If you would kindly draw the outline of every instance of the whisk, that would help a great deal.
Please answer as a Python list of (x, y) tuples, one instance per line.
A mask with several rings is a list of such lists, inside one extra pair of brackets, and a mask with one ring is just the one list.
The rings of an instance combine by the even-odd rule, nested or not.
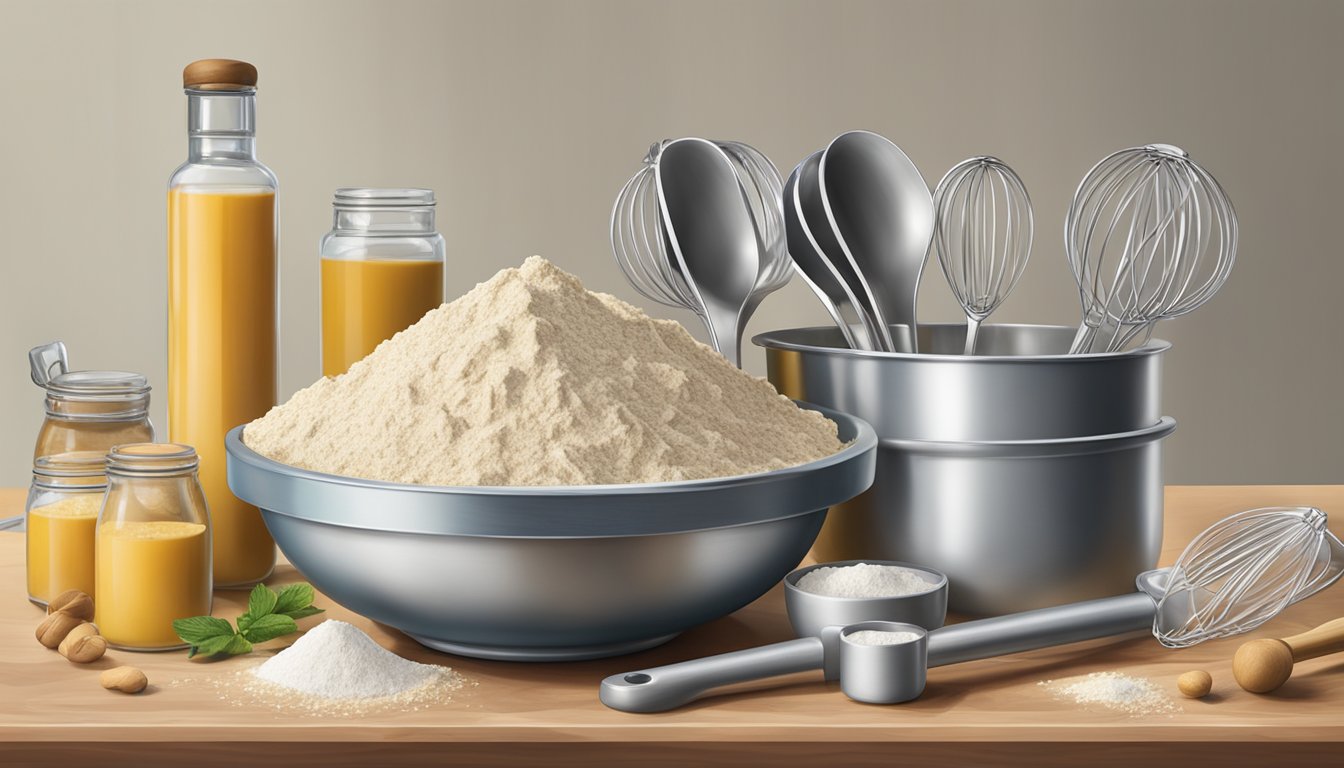
[[(617, 264), (636, 291), (652, 301), (693, 312), (704, 322), (716, 349), (733, 359), (722, 346), (730, 342), (718, 339), (698, 291), (688, 282), (670, 241), (666, 218), (661, 208), (657, 169), (663, 150), (672, 140), (653, 143), (644, 159), (643, 166), (620, 190), (613, 208), (610, 231), (612, 250)], [(714, 141), (730, 163), (741, 187), (743, 202), (755, 226), (759, 264), (756, 280), (742, 310), (741, 321), (743, 325), (765, 296), (783, 287), (792, 276), (792, 265), (787, 253), (781, 204), (782, 182), (779, 172), (765, 155), (749, 145), (734, 141)]]
[(1070, 351), (1074, 353), (1120, 351), (1135, 340), (1146, 341), (1157, 321), (1190, 313), (1211, 298), (1225, 282), (1235, 261), (1238, 233), (1236, 214), (1224, 190), (1213, 177), (1176, 146), (1155, 144), (1118, 151), (1100, 161), (1080, 183), (1069, 209), (1065, 231), (1065, 249), (1080, 292), (1084, 316)]
[(1284, 608), (1329, 586), (1344, 574), (1344, 543), (1326, 528), (1327, 515), (1318, 509), (1278, 507), (1257, 509), (1231, 515), (1207, 529), (1190, 542), (1170, 570), (1165, 593), (1158, 604), (1153, 633), (1163, 645), (1175, 648), (1186, 647), (1206, 640), (1245, 633), (1278, 615)]
[(967, 316), (967, 325), (964, 354), (974, 354), (979, 326), (1005, 299), (1022, 275), (1030, 255), (1034, 230), (1031, 200), (1019, 176), (999, 159), (988, 156), (976, 156), (958, 163), (938, 183), (933, 198), (936, 219), (934, 244), (943, 273)]

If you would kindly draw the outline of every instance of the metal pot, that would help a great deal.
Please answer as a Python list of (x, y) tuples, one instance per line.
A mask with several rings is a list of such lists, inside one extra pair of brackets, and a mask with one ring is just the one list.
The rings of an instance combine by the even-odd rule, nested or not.
[(1134, 350), (1118, 353), (1067, 355), (1076, 328), (1038, 325), (989, 325), (980, 329), (976, 356), (962, 356), (965, 328), (963, 324), (921, 324), (918, 329), (920, 354), (870, 352), (848, 349), (837, 327), (798, 328), (759, 334), (752, 342), (766, 348), (769, 378), (784, 395), (853, 414), (873, 425), (879, 437), (948, 441), (977, 441), (1051, 439), (1125, 432), (1154, 425), (1161, 415), (1161, 362), (1170, 343), (1155, 339)]
[(1130, 592), (1136, 574), (1155, 567), (1162, 541), (1163, 493), (1160, 441), (1175, 429), (1174, 419), (1162, 418), (1154, 427), (1106, 436), (1039, 441), (961, 443), (881, 439), (875, 481), (869, 492), (835, 508), (812, 550), (819, 560), (866, 558), (909, 561), (936, 568), (949, 576), (948, 606), (952, 611), (975, 615), (994, 615)]
[(868, 492), (834, 509), (811, 551), (821, 561), (863, 559), (902, 560), (934, 567), (950, 577), (949, 610), (974, 615), (993, 615), (1129, 592), (1136, 574), (1154, 567), (1161, 545), (1163, 496), (1160, 441), (1175, 428), (1175, 421), (1160, 416), (1160, 362), (1169, 344), (1155, 340), (1136, 350), (1113, 354), (1066, 355), (1075, 329), (1058, 326), (996, 325), (982, 328), (978, 356), (961, 356), (964, 325), (920, 325), (920, 354), (862, 352), (845, 348), (835, 328), (794, 329), (758, 335), (753, 341), (766, 348), (770, 379), (783, 394), (854, 414), (874, 425), (880, 440), (875, 484)]

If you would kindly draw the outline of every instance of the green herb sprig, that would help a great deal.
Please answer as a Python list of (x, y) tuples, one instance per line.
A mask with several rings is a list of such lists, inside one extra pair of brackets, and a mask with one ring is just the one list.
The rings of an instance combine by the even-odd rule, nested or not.
[(315, 595), (314, 589), (308, 583), (295, 583), (283, 587), (278, 593), (265, 585), (259, 583), (249, 595), (247, 612), (237, 618), (237, 630), (226, 620), (210, 616), (200, 616), (173, 620), (173, 628), (181, 640), (190, 645), (188, 657), (245, 654), (253, 651), (253, 644), (260, 643), (299, 631), (296, 620), (324, 612), (312, 605)]

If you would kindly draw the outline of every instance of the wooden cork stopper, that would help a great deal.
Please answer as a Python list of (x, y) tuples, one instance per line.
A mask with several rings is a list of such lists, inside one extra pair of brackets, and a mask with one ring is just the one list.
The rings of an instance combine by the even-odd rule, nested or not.
[(203, 59), (188, 64), (183, 71), (183, 87), (199, 90), (245, 90), (256, 88), (258, 76), (256, 67), (246, 62), (229, 59)]

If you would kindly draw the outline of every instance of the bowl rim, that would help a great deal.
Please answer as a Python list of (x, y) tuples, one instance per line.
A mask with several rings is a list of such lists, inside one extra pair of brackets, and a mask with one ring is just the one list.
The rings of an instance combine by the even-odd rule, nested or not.
[[(776, 520), (820, 511), (864, 492), (874, 480), (878, 439), (874, 429), (861, 418), (800, 401), (799, 406), (831, 418), (846, 445), (836, 453), (802, 465), (744, 475), (662, 483), (574, 486), (431, 486), (361, 479), (298, 468), (262, 456), (243, 443), (245, 424), (230, 430), (225, 439), (230, 489), (243, 500), (268, 512), (333, 525), (391, 532), (531, 538), (585, 538), (682, 533)], [(395, 497), (402, 502), (394, 509), (385, 506), (374, 516), (355, 510), (359, 507), (388, 502)], [(322, 503), (311, 503), (311, 493), (322, 494)], [(704, 506), (718, 504), (712, 512)]]
[[(778, 329), (757, 334), (750, 339), (757, 347), (863, 359), (894, 360), (960, 365), (967, 364), (1009, 364), (1027, 362), (1079, 363), (1119, 360), (1163, 354), (1173, 345), (1164, 339), (1153, 338), (1136, 348), (1119, 352), (1037, 355), (973, 355), (916, 353), (857, 350), (846, 347), (816, 346), (789, 339), (788, 334), (834, 330), (833, 326), (812, 326)], [(981, 328), (1024, 328), (1057, 330), (1071, 332), (1076, 331), (1076, 327), (1047, 324), (1014, 323), (995, 323)], [(963, 323), (919, 323), (927, 327), (964, 327)], [(905, 328), (905, 324), (892, 324), (890, 328)]]

